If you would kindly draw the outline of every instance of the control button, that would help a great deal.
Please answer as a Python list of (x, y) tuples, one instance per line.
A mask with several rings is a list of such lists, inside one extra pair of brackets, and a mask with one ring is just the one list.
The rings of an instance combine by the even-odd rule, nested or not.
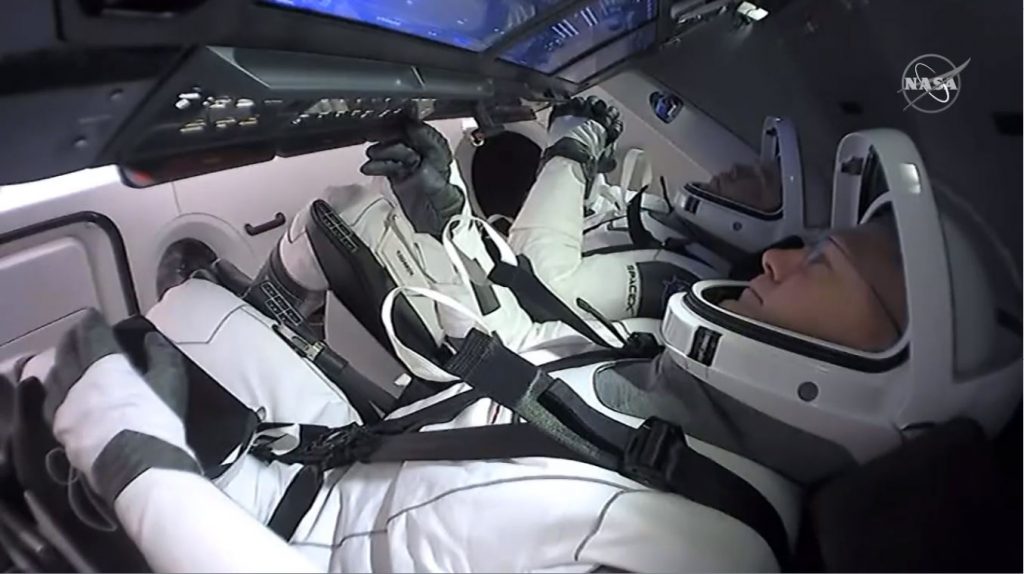
[(196, 134), (204, 132), (206, 127), (204, 123), (200, 120), (201, 121), (192, 122), (184, 126), (179, 129), (179, 133), (184, 134), (182, 135)]
[(197, 92), (183, 92), (178, 95), (178, 98), (193, 101), (197, 101), (201, 99), (201, 94)]
[(256, 103), (252, 100), (247, 98), (239, 98), (235, 104), (236, 108), (249, 108), (253, 107)]
[(283, 100), (279, 99), (264, 99), (262, 103), (266, 106), (278, 106), (284, 104)]
[(255, 117), (250, 117), (239, 122), (238, 125), (241, 127), (253, 127), (258, 125), (258, 119)]
[(228, 98), (218, 98), (213, 100), (208, 107), (208, 120), (215, 123), (230, 116), (232, 111), (230, 105), (232, 101)]
[(331, 99), (332, 109), (337, 113), (344, 113), (348, 111), (349, 107), (347, 101), (343, 99)]
[(175, 103), (175, 107), (179, 110), (185, 110), (189, 108), (191, 104), (190, 100), (182, 98)]
[(236, 124), (237, 120), (231, 117), (218, 120), (215, 123), (216, 128), (221, 130), (226, 129)]
[(323, 115), (331, 113), (333, 110), (331, 101), (325, 98), (320, 100), (313, 105), (306, 111), (311, 114)]

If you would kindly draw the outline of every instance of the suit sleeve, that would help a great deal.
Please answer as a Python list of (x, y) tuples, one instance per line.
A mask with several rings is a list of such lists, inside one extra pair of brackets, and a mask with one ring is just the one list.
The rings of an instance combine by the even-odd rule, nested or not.
[(318, 571), (310, 561), (233, 502), (210, 482), (199, 475), (171, 470), (150, 469), (128, 485), (114, 503), (115, 511), (126, 531), (156, 572), (314, 572)]

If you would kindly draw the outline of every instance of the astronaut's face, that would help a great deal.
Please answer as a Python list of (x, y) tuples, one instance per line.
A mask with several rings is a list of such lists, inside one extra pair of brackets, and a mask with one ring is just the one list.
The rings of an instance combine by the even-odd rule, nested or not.
[(715, 175), (706, 185), (708, 191), (717, 195), (763, 212), (773, 212), (781, 206), (781, 186), (776, 165), (750, 165), (736, 164), (729, 170)]
[(905, 296), (903, 292), (902, 270), (892, 257), (882, 256), (881, 239), (864, 233), (835, 233), (812, 248), (767, 250), (762, 257), (763, 273), (755, 278), (736, 300), (722, 302), (723, 307), (743, 316), (827, 341), (866, 351), (883, 351), (898, 341), (905, 318)]

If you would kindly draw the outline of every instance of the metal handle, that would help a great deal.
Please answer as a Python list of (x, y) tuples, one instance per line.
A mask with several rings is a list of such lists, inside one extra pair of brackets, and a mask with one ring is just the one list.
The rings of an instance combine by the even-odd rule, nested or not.
[(286, 216), (282, 213), (278, 211), (272, 220), (256, 225), (245, 223), (244, 228), (245, 232), (250, 236), (255, 236), (285, 225), (286, 221)]

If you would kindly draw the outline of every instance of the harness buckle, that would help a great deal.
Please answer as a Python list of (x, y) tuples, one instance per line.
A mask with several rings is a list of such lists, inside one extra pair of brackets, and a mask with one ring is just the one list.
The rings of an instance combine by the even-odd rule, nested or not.
[(665, 490), (669, 482), (669, 476), (675, 461), (676, 446), (685, 441), (685, 436), (679, 427), (656, 417), (651, 417), (633, 432), (623, 452), (620, 464), (620, 472), (630, 478), (659, 490)]

